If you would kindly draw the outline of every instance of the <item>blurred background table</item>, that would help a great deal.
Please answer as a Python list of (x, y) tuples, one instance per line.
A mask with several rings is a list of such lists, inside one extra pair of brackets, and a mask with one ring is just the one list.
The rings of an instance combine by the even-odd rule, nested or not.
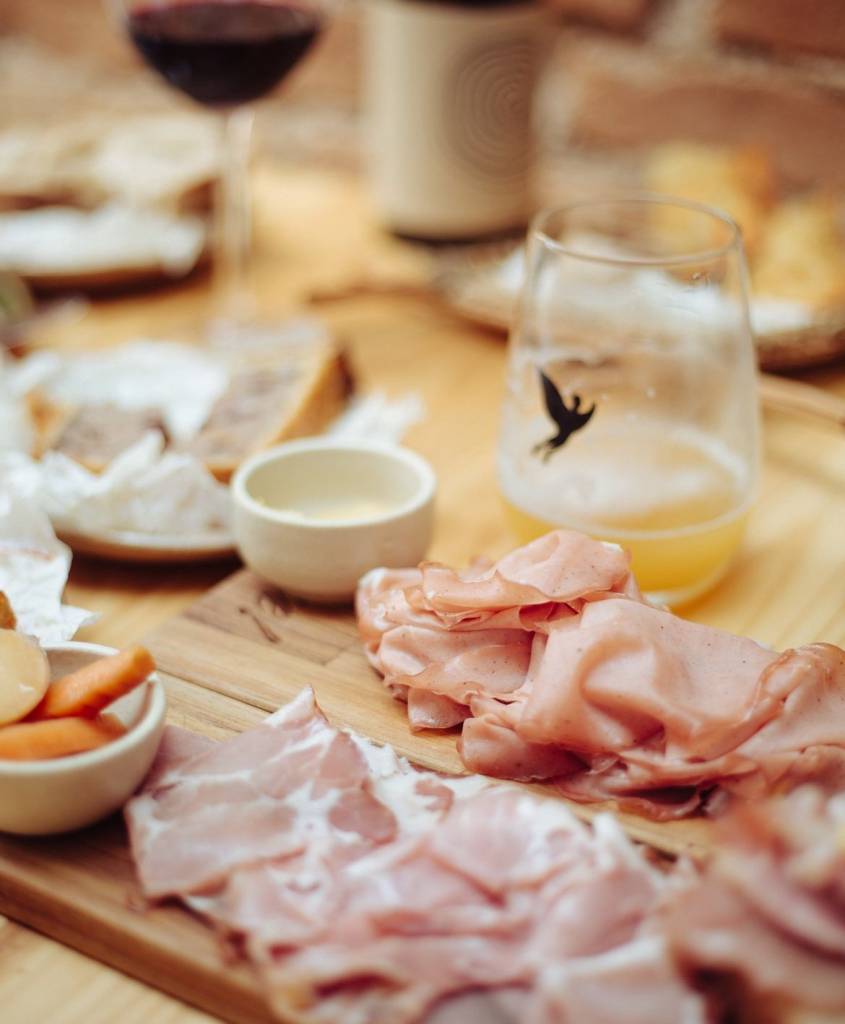
[[(299, 72), (283, 105), (265, 104), (259, 132), (264, 156), (256, 171), (257, 289), (264, 311), (279, 315), (308, 306), (327, 320), (348, 345), (360, 390), (381, 389), (394, 396), (419, 390), (428, 414), (406, 439), (432, 462), (442, 480), (433, 557), (462, 564), (479, 551), (498, 556), (509, 547), (494, 482), (493, 449), (505, 351), (500, 336), (468, 324), (423, 290), (433, 265), (430, 251), (394, 240), (379, 229), (360, 171), (356, 6), (350, 3), (314, 59)], [(629, 146), (692, 131), (705, 139), (737, 141), (753, 122), (775, 151), (782, 172), (797, 183), (845, 184), (845, 63), (845, 30), (789, 29), (787, 0), (772, 0), (768, 18), (754, 20), (755, 0), (707, 5), (681, 0), (654, 5), (645, 0), (557, 0), (560, 9), (579, 19), (562, 27), (540, 98), (544, 195), (557, 195), (571, 177), (586, 173), (608, 181), (625, 178)], [(780, 414), (766, 415), (763, 487), (740, 558), (723, 585), (685, 613), (779, 647), (816, 640), (845, 644), (845, 438), (831, 430)], [(50, 123), (75, 105), (127, 110), (159, 109), (180, 103), (140, 73), (124, 41), (111, 31), (96, 0), (60, 6), (49, 0), (7, 0), (0, 16), (0, 54), (1, 127), (15, 119)], [(0, 999), (4, 1024), (99, 1024), (154, 1020), (159, 1024), (210, 1018), (9, 921), (0, 919)], [(84, 638), (126, 645), (186, 605), (235, 566), (136, 568), (77, 558), (68, 590), (68, 600), (103, 613)], [(208, 280), (198, 275), (179, 287), (97, 301), (85, 319), (40, 332), (36, 343), (65, 346), (105, 345), (139, 334), (167, 336), (199, 322), (207, 313)], [(845, 397), (845, 369), (833, 367), (805, 375), (816, 384)], [(818, 10), (841, 11), (838, 0), (827, 0)], [(736, 40), (757, 44), (748, 53)]]
[[(425, 421), (413, 428), (406, 440), (433, 462), (441, 484), (433, 557), (463, 564), (475, 553), (501, 554), (511, 545), (499, 509), (494, 477), (493, 450), (504, 357), (502, 338), (468, 324), (413, 285), (427, 273), (427, 256), (379, 232), (359, 178), (346, 172), (304, 172), (264, 168), (256, 177), (261, 259), (257, 279), (265, 307), (280, 313), (298, 308), (316, 295), (337, 295), (313, 304), (347, 343), (361, 390), (381, 389), (394, 396), (419, 390), (428, 409)], [(845, 436), (777, 413), (766, 417), (764, 486), (739, 561), (721, 587), (686, 612), (692, 617), (751, 636), (778, 647), (821, 639), (845, 645)], [(70, 1024), (104, 1024), (113, 1020), (193, 1021), (209, 1018), (6, 920), (0, 927), (0, 998), (8, 1024), (47, 1020)], [(72, 570), (68, 600), (103, 613), (99, 623), (85, 630), (85, 638), (124, 646), (182, 608), (234, 566), (156, 568), (120, 566), (77, 557)], [(158, 334), (203, 317), (207, 298), (206, 282), (197, 281), (166, 293), (100, 301), (86, 319), (39, 339), (57, 345), (105, 344), (141, 331)], [(814, 381), (845, 396), (845, 371), (833, 369), (813, 374)]]

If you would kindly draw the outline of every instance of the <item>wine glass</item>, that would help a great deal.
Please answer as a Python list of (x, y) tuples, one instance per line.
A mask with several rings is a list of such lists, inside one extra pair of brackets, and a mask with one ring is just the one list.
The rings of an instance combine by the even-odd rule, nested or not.
[(253, 117), (252, 103), (275, 88), (305, 55), (321, 31), (327, 11), (322, 0), (110, 0), (122, 25), (144, 60), (170, 84), (205, 107), (221, 111), (224, 123), (223, 163), (216, 215), (216, 305), (221, 320), (236, 329), (247, 321), (252, 311), (252, 297), (247, 284), (251, 237), (248, 166)]
[(693, 599), (718, 581), (739, 546), (758, 476), (758, 412), (755, 357), (748, 315), (745, 259), (738, 228), (725, 214), (702, 205), (650, 195), (584, 202), (540, 213), (530, 228), (521, 308), (512, 334), (498, 450), (498, 479), (512, 526), (523, 541), (558, 525), (576, 528), (629, 549), (640, 586), (657, 600), (675, 605)]

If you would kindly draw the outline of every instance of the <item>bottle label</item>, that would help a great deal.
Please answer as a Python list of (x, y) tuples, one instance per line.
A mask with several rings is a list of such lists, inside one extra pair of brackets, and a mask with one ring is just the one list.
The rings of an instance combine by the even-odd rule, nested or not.
[(493, 183), (505, 189), (525, 179), (533, 160), (533, 144), (531, 127), (531, 108), (537, 61), (536, 37), (518, 36), (507, 40), (486, 41), (470, 50), (455, 54), (450, 76), (444, 81), (443, 98), (445, 108), (442, 115), (443, 142), (453, 157), (481, 183)]

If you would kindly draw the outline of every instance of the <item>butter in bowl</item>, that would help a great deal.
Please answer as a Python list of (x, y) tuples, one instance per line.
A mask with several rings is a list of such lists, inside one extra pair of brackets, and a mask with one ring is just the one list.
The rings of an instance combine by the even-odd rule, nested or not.
[(376, 566), (398, 567), (416, 564), (424, 557), (432, 536), (436, 477), (428, 462), (408, 449), (383, 443), (316, 438), (286, 443), (248, 459), (236, 473), (232, 481), (235, 542), (246, 565), (260, 576), (294, 596), (318, 602), (337, 603), (351, 600), (360, 576)]

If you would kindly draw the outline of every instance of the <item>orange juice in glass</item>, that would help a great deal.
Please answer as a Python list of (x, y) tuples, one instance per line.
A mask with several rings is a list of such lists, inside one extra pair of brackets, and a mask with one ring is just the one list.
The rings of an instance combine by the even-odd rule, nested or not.
[(755, 358), (748, 318), (745, 262), (738, 230), (730, 219), (707, 206), (659, 197), (635, 197), (574, 204), (537, 215), (529, 234), (525, 285), (511, 341), (498, 451), (498, 481), (515, 535), (525, 541), (557, 526), (573, 527), (628, 548), (640, 586), (655, 599), (676, 605), (695, 598), (719, 580), (739, 547), (757, 480), (759, 456)]

